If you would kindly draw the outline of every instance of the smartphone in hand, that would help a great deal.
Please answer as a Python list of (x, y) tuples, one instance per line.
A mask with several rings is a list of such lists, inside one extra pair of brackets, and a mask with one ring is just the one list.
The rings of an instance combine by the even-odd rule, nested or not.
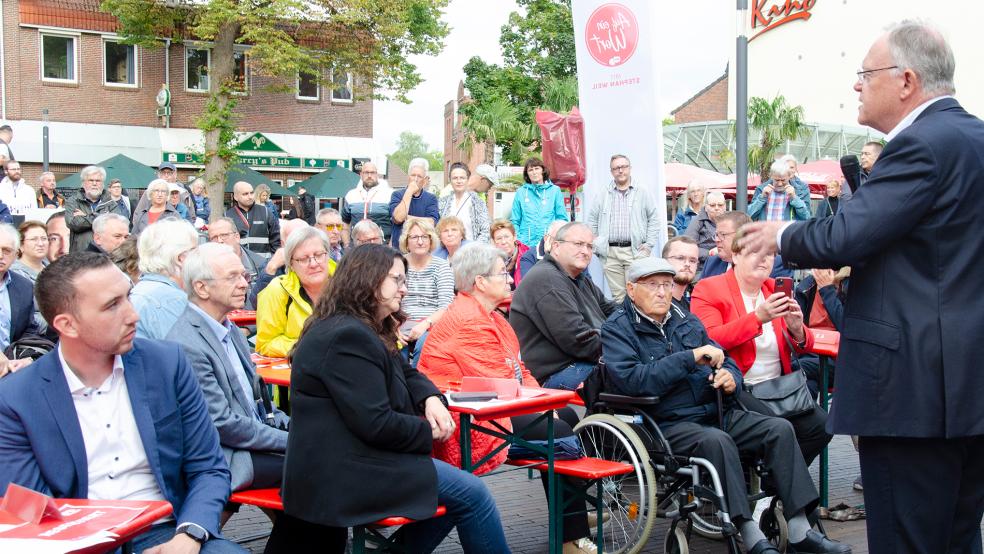
[(778, 277), (775, 281), (775, 292), (780, 292), (792, 300), (793, 294), (793, 286), (792, 279), (788, 277)]

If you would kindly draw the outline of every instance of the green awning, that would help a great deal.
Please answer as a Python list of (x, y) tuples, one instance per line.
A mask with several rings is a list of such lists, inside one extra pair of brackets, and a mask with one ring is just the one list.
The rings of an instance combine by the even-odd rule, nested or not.
[[(125, 189), (145, 189), (150, 182), (158, 177), (155, 170), (123, 154), (119, 154), (94, 165), (102, 167), (106, 170), (107, 176), (104, 184), (108, 185), (111, 179), (119, 179)], [(76, 190), (81, 189), (80, 173), (75, 173), (57, 182), (56, 188)]]
[(245, 181), (251, 184), (254, 188), (260, 184), (265, 184), (270, 187), (272, 196), (295, 196), (298, 194), (289, 189), (283, 187), (274, 182), (262, 174), (242, 164), (235, 164), (227, 168), (225, 192), (232, 193), (235, 182)]
[(293, 188), (295, 191), (302, 187), (310, 194), (317, 198), (343, 198), (345, 193), (355, 187), (360, 180), (359, 176), (350, 170), (342, 167), (334, 166), (305, 180), (295, 184)]

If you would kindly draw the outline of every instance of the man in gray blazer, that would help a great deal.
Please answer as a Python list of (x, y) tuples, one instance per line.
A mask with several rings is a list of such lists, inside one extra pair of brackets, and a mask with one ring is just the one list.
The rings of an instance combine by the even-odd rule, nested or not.
[(248, 287), (245, 270), (237, 255), (225, 244), (207, 243), (190, 252), (184, 260), (182, 275), (190, 303), (166, 337), (182, 346), (199, 380), (211, 418), (217, 428), (223, 452), (230, 466), (233, 491), (249, 488), (279, 487), (282, 477), (283, 456), (287, 443), (287, 415), (277, 409), (265, 406), (261, 398), (259, 382), (243, 334), (226, 318), (229, 312), (243, 307)]

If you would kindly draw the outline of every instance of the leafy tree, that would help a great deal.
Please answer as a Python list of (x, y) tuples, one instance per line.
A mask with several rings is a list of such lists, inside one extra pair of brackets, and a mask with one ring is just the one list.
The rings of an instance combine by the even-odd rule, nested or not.
[(759, 97), (750, 97), (748, 105), (748, 115), (749, 129), (760, 132), (761, 138), (758, 144), (750, 147), (748, 156), (750, 169), (757, 170), (763, 182), (770, 178), (769, 169), (776, 156), (786, 141), (797, 139), (807, 132), (804, 122), (804, 110), (802, 106), (789, 106), (781, 94), (770, 101)]
[[(525, 15), (513, 11), (501, 29), (500, 40), (504, 62), (503, 66), (487, 63), (475, 56), (463, 67), (466, 77), (464, 83), (472, 100), (458, 108), (470, 141), (486, 143), (488, 159), (496, 144), (504, 147), (504, 160), (519, 163), (537, 144), (539, 133), (533, 115), (538, 107), (564, 113), (577, 103), (576, 60), (570, 0), (517, 0), (517, 4), (525, 10)], [(504, 122), (497, 122), (497, 118), (505, 118)]]
[[(264, 0), (260, 3), (227, 0), (101, 0), (101, 9), (117, 17), (120, 24), (119, 32), (127, 42), (149, 47), (161, 46), (163, 38), (200, 40), (211, 43), (210, 94), (204, 111), (197, 123), (205, 138), (205, 176), (211, 198), (221, 198), (226, 168), (236, 155), (231, 147), (235, 136), (235, 90), (242, 85), (235, 80), (235, 44), (249, 45), (249, 66), (251, 74), (273, 78), (272, 90), (286, 91), (295, 88), (295, 76), (302, 74), (331, 86), (327, 70), (352, 73), (356, 84), (355, 97), (385, 98), (389, 95), (406, 103), (407, 93), (422, 81), (417, 69), (409, 60), (411, 55), (437, 55), (449, 30), (439, 17), (450, 0)], [(213, 210), (212, 219), (222, 216), (221, 210)]]
[(443, 170), (443, 152), (429, 150), (429, 146), (424, 140), (422, 136), (409, 131), (403, 131), (398, 138), (397, 149), (392, 153), (388, 155), (388, 163), (393, 167), (399, 167), (405, 171), (408, 167), (411, 160), (415, 158), (420, 157), (428, 160), (430, 171), (439, 171)]

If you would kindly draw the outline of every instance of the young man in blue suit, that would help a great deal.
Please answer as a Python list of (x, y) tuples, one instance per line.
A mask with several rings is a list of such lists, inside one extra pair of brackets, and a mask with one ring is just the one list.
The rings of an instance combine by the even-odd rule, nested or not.
[(131, 282), (105, 255), (89, 252), (70, 253), (48, 266), (37, 279), (36, 292), (42, 314), (60, 336), (59, 347), (30, 366), (0, 380), (0, 494), (12, 482), (59, 498), (168, 500), (174, 508), (172, 520), (157, 524), (134, 541), (134, 551), (157, 554), (246, 552), (239, 546), (219, 537), (219, 515), (230, 491), (230, 474), (193, 371), (177, 345), (135, 339), (137, 315), (128, 299)]
[(905, 21), (878, 37), (864, 58), (854, 86), (861, 100), (858, 122), (886, 133), (887, 142), (868, 179), (839, 213), (824, 219), (789, 224), (761, 223), (748, 225), (744, 246), (752, 251), (771, 252), (779, 248), (788, 264), (817, 268), (852, 266), (852, 280), (846, 301), (839, 355), (837, 390), (827, 429), (835, 434), (858, 434), (870, 553), (883, 554), (944, 552), (979, 553), (983, 550), (980, 525), (984, 511), (984, 474), (979, 467), (984, 454), (984, 404), (979, 400), (984, 386), (979, 341), (984, 334), (984, 299), (977, 277), (984, 252), (984, 194), (984, 122), (964, 110), (953, 96), (954, 55), (942, 34), (925, 24)]

